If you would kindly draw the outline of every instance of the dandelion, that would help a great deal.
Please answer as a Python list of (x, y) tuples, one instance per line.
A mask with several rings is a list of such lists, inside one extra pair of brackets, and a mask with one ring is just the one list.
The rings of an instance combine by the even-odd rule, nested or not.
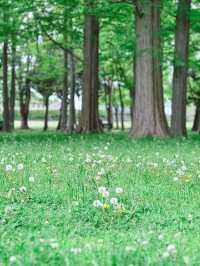
[(167, 247), (167, 251), (169, 254), (173, 254), (176, 253), (176, 246), (173, 244), (169, 244)]
[(118, 199), (116, 198), (112, 198), (111, 197), (110, 202), (112, 205), (116, 205), (118, 203)]
[(102, 187), (104, 186), (98, 188), (98, 192), (102, 194), (103, 193), (107, 191), (106, 187)]
[(132, 246), (126, 246), (125, 249), (126, 252), (133, 252), (134, 251), (134, 247)]
[(17, 261), (17, 257), (16, 256), (12, 256), (9, 258), (9, 262), (12, 263), (16, 262)]
[(19, 190), (21, 193), (25, 193), (27, 190), (25, 186), (23, 186), (19, 188)]
[(70, 251), (75, 254), (77, 254), (81, 253), (81, 248), (71, 248)]
[(5, 167), (5, 171), (8, 172), (12, 171), (12, 169), (13, 169), (11, 164), (7, 164)]
[(17, 169), (20, 171), (24, 169), (24, 166), (21, 162), (19, 165), (18, 163)]
[(101, 208), (103, 205), (101, 201), (100, 200), (96, 200), (93, 202), (93, 206), (97, 208)]
[(159, 240), (162, 240), (164, 237), (161, 233), (158, 237)]
[(110, 204), (104, 203), (102, 207), (104, 208), (102, 209), (107, 209), (111, 206), (108, 205)]
[(29, 182), (32, 183), (36, 182), (35, 181), (35, 178), (32, 176), (29, 177)]
[(4, 210), (5, 214), (9, 214), (12, 210), (12, 207), (10, 206), (6, 206)]
[(102, 194), (102, 195), (104, 198), (108, 198), (109, 196), (109, 192), (108, 191), (104, 191)]
[(118, 194), (122, 194), (123, 192), (123, 188), (119, 187), (117, 188), (116, 188), (115, 192)]
[(165, 251), (163, 254), (163, 257), (166, 258), (170, 256), (169, 252)]

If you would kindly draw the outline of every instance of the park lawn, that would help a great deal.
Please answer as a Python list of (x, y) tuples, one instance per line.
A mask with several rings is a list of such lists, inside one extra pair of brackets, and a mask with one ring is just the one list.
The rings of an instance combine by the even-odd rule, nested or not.
[[(200, 265), (200, 136), (191, 134), (188, 139), (149, 139), (135, 140), (129, 137), (127, 133), (107, 133), (100, 135), (73, 135), (69, 136), (53, 132), (46, 133), (34, 131), (26, 132), (19, 132), (8, 135), (0, 135), (0, 265), (79, 265), (83, 266), (148, 265)], [(103, 186), (110, 192), (109, 198), (104, 198), (97, 190)], [(95, 200), (100, 200), (104, 205), (98, 208), (94, 206)], [(114, 197), (118, 199), (118, 205), (112, 205), (109, 200)], [(121, 194), (116, 194), (116, 187), (118, 192), (123, 189)]]

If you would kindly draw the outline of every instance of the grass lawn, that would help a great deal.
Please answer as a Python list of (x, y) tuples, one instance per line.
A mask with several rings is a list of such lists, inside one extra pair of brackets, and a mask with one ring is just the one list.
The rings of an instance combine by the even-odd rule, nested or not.
[(82, 135), (67, 136), (53, 132), (46, 133), (34, 131), (26, 133), (21, 132), (0, 136), (0, 265), (65, 265), (98, 266), (175, 265), (200, 265), (200, 137), (196, 135), (190, 135), (188, 139), (151, 139), (135, 140), (130, 138), (124, 133), (108, 133), (101, 135)]

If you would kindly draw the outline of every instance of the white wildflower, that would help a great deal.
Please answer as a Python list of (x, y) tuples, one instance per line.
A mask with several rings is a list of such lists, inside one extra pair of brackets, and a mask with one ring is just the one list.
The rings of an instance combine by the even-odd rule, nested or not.
[(13, 169), (11, 164), (7, 164), (5, 167), (5, 171), (8, 172), (12, 171), (12, 169)]
[(101, 201), (100, 200), (96, 200), (93, 202), (93, 206), (97, 208), (101, 208), (103, 205)]
[(116, 205), (118, 203), (118, 199), (116, 198), (112, 198), (111, 197), (110, 202), (112, 205)]
[(12, 256), (9, 258), (9, 262), (12, 263), (16, 262), (17, 261), (17, 257), (16, 256)]
[(24, 169), (24, 166), (21, 162), (19, 165), (18, 163), (17, 170), (19, 170), (20, 171)]
[(27, 190), (25, 186), (23, 186), (19, 188), (19, 190), (21, 193), (25, 193)]
[(103, 193), (107, 191), (106, 187), (102, 187), (104, 186), (98, 188), (98, 192), (102, 194)]
[(116, 188), (115, 192), (118, 194), (122, 194), (123, 192), (123, 188), (119, 187), (117, 188)]
[(36, 182), (35, 181), (35, 178), (32, 176), (29, 177), (29, 182), (32, 183)]

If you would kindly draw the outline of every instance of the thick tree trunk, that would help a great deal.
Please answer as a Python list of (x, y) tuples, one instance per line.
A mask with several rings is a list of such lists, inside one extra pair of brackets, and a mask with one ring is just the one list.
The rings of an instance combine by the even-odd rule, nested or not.
[(71, 134), (74, 130), (74, 127), (76, 122), (75, 105), (75, 89), (76, 85), (75, 68), (75, 63), (74, 58), (71, 54), (70, 56), (70, 67), (71, 73), (70, 95), (70, 99), (69, 122), (69, 131)]
[(9, 100), (8, 87), (8, 42), (6, 41), (4, 41), (3, 46), (3, 54), (2, 58), (3, 70), (3, 130), (7, 132), (11, 131), (10, 118)]
[(20, 106), (21, 122), (21, 129), (29, 129), (28, 123), (29, 109), (31, 97), (31, 81), (28, 76), (29, 75), (29, 71), (31, 60), (30, 56), (28, 56), (27, 59), (27, 68), (26, 72), (27, 78), (26, 76), (24, 87), (23, 84), (23, 80), (22, 71), (21, 60), (20, 62), (19, 71), (20, 69), (19, 80), (19, 102)]
[(194, 120), (192, 128), (192, 131), (198, 131), (200, 128), (200, 104), (197, 104), (196, 107)]
[(136, 56), (135, 99), (133, 123), (133, 127), (131, 131), (131, 134), (136, 137), (151, 136), (164, 136), (168, 135), (168, 129), (166, 119), (164, 112), (162, 79), (161, 54), (160, 25), (160, 0), (149, 0), (151, 1), (142, 0), (140, 5), (143, 9), (142, 14), (136, 11), (136, 32), (137, 36), (136, 41)]
[(44, 129), (42, 130), (47, 131), (48, 127), (48, 123), (49, 111), (49, 96), (47, 96), (49, 95), (45, 96), (44, 103), (45, 101), (45, 110), (44, 125)]
[[(87, 14), (85, 16), (85, 21), (84, 44), (84, 64), (83, 85), (82, 108), (81, 118), (80, 125), (80, 131), (85, 132), (99, 132), (102, 130), (101, 125), (99, 118), (98, 111), (98, 101), (99, 79), (98, 75), (99, 69), (99, 22), (97, 17), (93, 15)], [(91, 1), (87, 1), (91, 7)]]
[(68, 109), (68, 53), (65, 49), (64, 52), (64, 67), (65, 71), (64, 71), (63, 88), (62, 96), (61, 113), (61, 117), (60, 130), (64, 132), (67, 131), (67, 125), (68, 113), (67, 115)]
[(10, 100), (10, 120), (11, 128), (14, 129), (15, 112), (15, 105), (16, 89), (16, 48), (14, 42), (12, 45), (12, 59), (11, 66), (12, 70), (11, 71), (11, 83)]
[(186, 105), (187, 83), (188, 61), (189, 37), (189, 17), (191, 5), (191, 0), (179, 0), (178, 4), (178, 8), (176, 20), (176, 30), (175, 51), (174, 66), (173, 83), (172, 106), (172, 115), (171, 130), (173, 135), (178, 136), (187, 136), (186, 123)]
[(120, 101), (121, 113), (121, 128), (123, 131), (125, 127), (124, 126), (124, 104), (122, 92), (120, 84), (119, 85), (119, 97)]

